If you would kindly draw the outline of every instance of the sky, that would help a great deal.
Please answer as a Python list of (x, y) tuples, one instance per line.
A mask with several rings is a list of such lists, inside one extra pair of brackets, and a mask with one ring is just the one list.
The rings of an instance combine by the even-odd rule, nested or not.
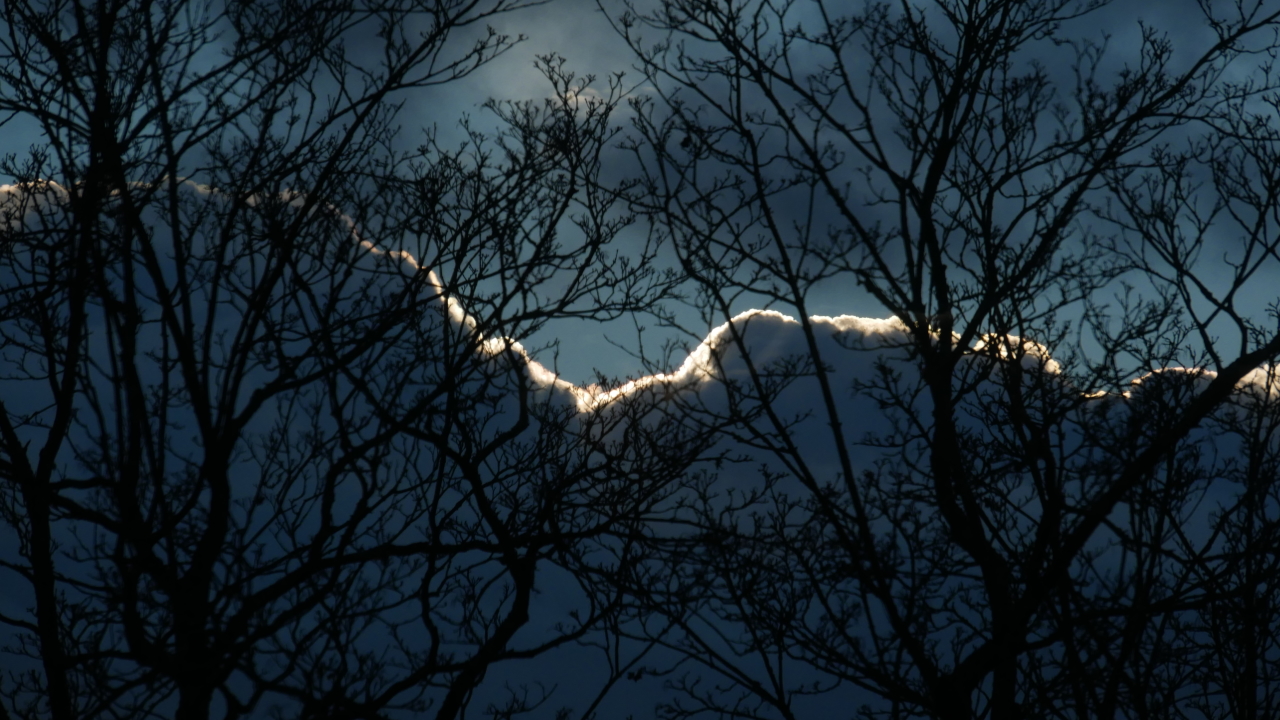
[[(596, 74), (598, 87), (611, 72), (626, 72), (625, 84), (631, 95), (652, 94), (653, 87), (644, 83), (595, 0), (556, 0), (550, 5), (504, 16), (494, 24), (500, 32), (529, 36), (506, 56), (462, 83), (438, 89), (439, 95), (424, 96), (418, 111), (412, 100), (406, 108), (411, 117), (429, 118), (445, 135), (459, 114), (469, 114), (483, 122), (484, 112), (479, 107), (487, 98), (516, 99), (544, 96), (546, 84), (533, 66), (533, 57), (554, 51), (567, 59), (567, 67), (581, 75)], [(1065, 32), (1107, 41), (1113, 62), (1132, 62), (1141, 37), (1140, 22), (1165, 33), (1178, 51), (1172, 69), (1178, 69), (1177, 59), (1189, 49), (1202, 49), (1213, 43), (1213, 35), (1200, 20), (1200, 11), (1194, 0), (1151, 3), (1138, 0), (1120, 0), (1077, 21)], [(626, 320), (604, 325), (568, 320), (555, 323), (533, 337), (523, 339), (531, 349), (559, 341), (559, 355), (548, 352), (537, 354), (540, 360), (574, 383), (593, 382), (598, 371), (610, 378), (633, 378), (646, 371), (633, 355), (637, 347), (634, 327)], [(854, 283), (843, 281), (817, 287), (808, 300), (812, 314), (831, 316), (847, 314), (873, 318), (886, 318), (888, 313), (877, 301)], [(689, 336), (648, 325), (645, 346), (650, 352), (665, 340), (673, 340), (689, 351), (701, 341), (701, 335)], [(1266, 282), (1254, 282), (1239, 295), (1241, 305), (1262, 311), (1272, 299)], [(687, 307), (669, 306), (688, 327), (700, 327), (705, 333), (728, 318), (716, 318), (710, 325), (702, 324)], [(1049, 62), (1051, 76), (1065, 85), (1070, 82), (1071, 70), (1066, 64)], [(1225, 282), (1227, 278), (1212, 267), (1214, 260), (1206, 253), (1201, 270), (1203, 276)], [(749, 297), (734, 305), (734, 314), (754, 307)], [(606, 1), (603, 6), (615, 15), (621, 11), (622, 3)], [(624, 126), (629, 120), (624, 107), (617, 118)], [(678, 364), (683, 353), (676, 353), (667, 364)]]
[[(528, 39), (462, 81), (449, 83), (407, 96), (400, 119), (402, 148), (416, 147), (424, 129), (433, 129), (446, 147), (462, 141), (461, 119), (468, 116), (478, 128), (492, 129), (497, 121), (482, 105), (488, 100), (540, 100), (551, 97), (551, 86), (534, 65), (539, 56), (555, 53), (568, 59), (567, 67), (579, 76), (596, 75), (596, 87), (605, 90), (610, 73), (629, 71), (630, 61), (620, 48), (594, 0), (557, 0), (544, 6), (526, 9), (494, 18), (493, 28), (511, 36), (525, 35)], [(567, 319), (525, 341), (531, 347), (540, 347), (565, 336), (573, 342), (562, 341), (560, 356), (556, 360), (549, 351), (541, 356), (547, 366), (557, 366), (564, 376), (586, 384), (594, 380), (597, 368), (610, 377), (629, 377), (643, 371), (629, 354), (606, 341), (606, 335), (632, 348), (634, 331), (629, 322), (619, 322), (607, 329)], [(38, 126), (27, 117), (8, 118), (0, 135), (0, 156), (12, 154), (22, 159), (39, 139)], [(462, 31), (456, 41), (456, 48), (466, 43), (467, 31)], [(473, 35), (484, 31), (484, 27), (470, 28)], [(630, 71), (630, 80), (637, 83), (639, 75)], [(14, 178), (0, 178), (0, 184), (12, 182)]]
[[(494, 116), (482, 106), (489, 99), (508, 100), (543, 99), (550, 95), (550, 86), (535, 67), (536, 58), (553, 52), (567, 59), (566, 67), (580, 76), (596, 75), (595, 86), (603, 90), (611, 73), (625, 72), (624, 84), (630, 95), (651, 94), (652, 87), (646, 84), (600, 9), (618, 15), (623, 5), (615, 0), (553, 0), (547, 4), (494, 17), (490, 25), (500, 33), (528, 38), (463, 80), (407, 95), (400, 119), (403, 147), (413, 147), (425, 128), (433, 128), (446, 146), (463, 139), (459, 121), (468, 116), (477, 127), (493, 127)], [(607, 324), (562, 319), (522, 342), (531, 349), (558, 343), (558, 355), (550, 348), (537, 354), (540, 360), (572, 382), (586, 384), (595, 380), (597, 372), (614, 379), (634, 378), (647, 372), (634, 354), (637, 349), (635, 328), (628, 318)], [(1200, 22), (1195, 0), (1149, 3), (1138, 0), (1118, 0), (1081, 23), (1086, 33), (1106, 34), (1120, 53), (1135, 46), (1140, 36), (1136, 18), (1168, 34), (1175, 47), (1202, 47), (1213, 38)], [(880, 318), (888, 316), (886, 310), (858, 286), (845, 282), (818, 288), (809, 301), (814, 314), (833, 316), (845, 314)], [(34, 124), (21, 117), (9, 120), (0, 136), (0, 155), (13, 153), (21, 157), (38, 137)], [(669, 339), (680, 343), (688, 350), (696, 346), (702, 338), (668, 331), (648, 323), (645, 345), (650, 351)], [(690, 327), (701, 327), (705, 333), (727, 318), (719, 318), (709, 326), (699, 322), (689, 309), (674, 303), (668, 307)], [(624, 105), (614, 117), (625, 128), (629, 117)], [(1252, 300), (1261, 308), (1270, 300), (1263, 291)], [(751, 309), (750, 301), (743, 301), (733, 312)], [(1060, 79), (1067, 81), (1069, 68), (1061, 67)], [(640, 227), (629, 229), (639, 241)]]
[[(559, 358), (543, 352), (529, 359), (526, 372), (587, 414), (605, 412), (622, 398), (652, 388), (673, 387), (682, 393), (702, 394), (716, 402), (719, 382), (744, 372), (741, 356), (723, 345), (728, 326), (714, 322), (703, 337), (680, 337), (686, 349), (675, 354), (665, 374), (648, 375), (631, 354), (608, 343), (606, 336), (634, 349), (633, 327), (625, 320), (604, 327), (570, 320), (554, 324), (535, 337), (516, 339), (531, 348), (559, 340)], [(527, 34), (530, 39), (464, 82), (445, 86), (406, 103), (403, 125), (408, 133), (414, 122), (438, 127), (446, 143), (460, 115), (484, 118), (483, 102), (488, 99), (545, 98), (548, 86), (533, 67), (534, 55), (556, 51), (567, 58), (570, 69), (603, 77), (610, 72), (628, 69), (629, 62), (594, 3), (587, 0), (557, 0), (549, 5), (509, 16), (500, 31)], [(847, 437), (855, 439), (857, 465), (871, 467), (886, 458), (870, 440), (888, 428), (884, 408), (871, 397), (852, 391), (855, 383), (877, 377), (878, 360), (901, 373), (909, 385), (918, 375), (905, 357), (905, 337), (900, 324), (858, 290), (845, 286), (823, 290), (813, 305), (815, 323), (837, 384), (849, 391), (840, 393), (841, 415), (849, 420)], [(732, 322), (746, 331), (754, 362), (782, 361), (804, 344), (795, 318), (779, 312), (754, 310), (746, 306), (736, 308)], [(1150, 4), (1130, 0), (1092, 18), (1090, 22), (1114, 32), (1117, 45), (1132, 44), (1134, 37), (1133, 15), (1137, 7), (1156, 25), (1170, 30), (1175, 41), (1198, 42), (1205, 38), (1195, 25), (1184, 21), (1187, 3)], [(485, 691), (495, 690), (508, 681), (551, 677), (570, 693), (592, 669), (582, 650), (567, 649), (543, 662), (494, 669), (486, 680)], [(821, 416), (801, 420), (794, 433), (815, 466), (833, 471), (836, 466)], [(623, 717), (628, 710), (647, 718), (645, 704), (662, 683), (650, 678), (619, 689), (600, 717)], [(787, 388), (776, 406), (786, 414), (798, 416), (813, 410), (815, 391), (805, 380)], [(758, 481), (760, 468), (769, 466), (770, 458), (753, 455), (752, 449), (738, 448), (750, 458), (735, 466), (732, 477), (747, 484)], [(21, 152), (35, 139), (9, 126), (0, 138), (0, 152)], [(597, 370), (611, 377), (633, 380), (606, 396), (589, 386)], [(1032, 371), (1054, 375), (1056, 361), (1035, 349), (1022, 362)], [(552, 580), (540, 600), (551, 610), (572, 599)], [(1202, 432), (1194, 440), (1228, 456), (1234, 451), (1226, 438)], [(826, 709), (845, 708), (859, 696), (840, 693), (823, 701)], [(1128, 407), (1130, 395), (1113, 395), (1091, 401)], [(1153, 385), (1153, 376), (1136, 376), (1132, 394)], [(1213, 507), (1210, 503), (1190, 522), (1203, 528)], [(451, 306), (455, 322), (465, 322), (466, 307)], [(1267, 376), (1262, 372), (1251, 379), (1254, 388), (1265, 386)], [(711, 363), (712, 354), (725, 349), (718, 368)], [(980, 434), (993, 430), (979, 424), (971, 429)], [(653, 392), (652, 403), (666, 402)], [(407, 270), (418, 269), (406, 258)]]

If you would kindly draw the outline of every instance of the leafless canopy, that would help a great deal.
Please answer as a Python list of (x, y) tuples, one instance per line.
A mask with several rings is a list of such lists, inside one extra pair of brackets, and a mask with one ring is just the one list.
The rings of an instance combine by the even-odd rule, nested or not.
[[(0, 638), (0, 717), (123, 718), (460, 716), (470, 704), (503, 716), (536, 707), (545, 699), (536, 687), (473, 698), (475, 688), (494, 663), (527, 659), (591, 633), (616, 613), (616, 594), (596, 587), (586, 549), (655, 501), (667, 480), (662, 463), (682, 445), (578, 420), (572, 398), (531, 371), (522, 350), (502, 338), (524, 337), (554, 317), (601, 319), (645, 310), (669, 291), (642, 245), (620, 254), (613, 240), (631, 221), (597, 180), (620, 90), (615, 83), (589, 95), (558, 58), (543, 58), (546, 102), (494, 102), (486, 109), (496, 132), (465, 126), (458, 142), (398, 132), (398, 111), (498, 57), (520, 40), (485, 29), (487, 20), (530, 4), (518, 0), (303, 2), (52, 0), (3, 3), (0, 45), (0, 114), (9, 128), (40, 137), (27, 156), (6, 158), (0, 267)], [(573, 606), (538, 605), (534, 578), (559, 572), (571, 578)]]
[[(631, 148), (643, 178), (628, 197), (674, 248), (707, 322), (721, 324), (752, 304), (797, 317), (799, 338), (786, 359), (753, 361), (747, 320), (732, 325), (737, 378), (723, 407), (689, 407), (733, 428), (756, 462), (699, 487), (701, 525), (684, 546), (654, 541), (668, 556), (638, 593), (638, 614), (661, 613), (680, 629), (661, 638), (684, 662), (670, 671), (680, 696), (666, 705), (667, 717), (798, 717), (853, 705), (873, 717), (1269, 717), (1280, 711), (1276, 603), (1274, 538), (1278, 520), (1274, 389), (1268, 369), (1280, 353), (1274, 290), (1280, 259), (1275, 55), (1280, 14), (1270, 2), (1181, 3), (1176, 41), (1120, 3), (1081, 0), (888, 2), (658, 0), (612, 14), (645, 76)], [(815, 308), (857, 288), (900, 320), (907, 340), (872, 373), (853, 377), (839, 372), (866, 351), (811, 318)], [(1260, 366), (1247, 392), (1232, 389)], [(1129, 380), (1161, 368), (1138, 389)]]

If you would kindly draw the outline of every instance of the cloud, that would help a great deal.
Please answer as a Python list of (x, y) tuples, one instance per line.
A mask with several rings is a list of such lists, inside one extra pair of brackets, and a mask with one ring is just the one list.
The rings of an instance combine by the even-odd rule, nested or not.
[[(731, 383), (747, 384), (753, 376), (777, 383), (773, 403), (791, 429), (797, 451), (815, 473), (828, 480), (839, 472), (832, 436), (814, 378), (807, 374), (811, 343), (801, 320), (772, 310), (749, 310), (712, 329), (672, 371), (639, 377), (614, 388), (575, 385), (555, 375), (514, 339), (480, 334), (481, 322), (449, 294), (438, 276), (411, 253), (363, 236), (354, 219), (328, 204), (314, 204), (310, 212), (328, 214), (369, 257), (423, 283), (454, 328), (475, 334), (475, 348), (484, 356), (512, 363), (551, 399), (571, 403), (584, 418), (607, 414), (613, 409), (653, 408), (655, 418), (668, 419), (686, 413), (722, 413), (727, 409), (725, 387)], [(921, 380), (912, 358), (912, 339), (901, 320), (840, 315), (809, 317), (813, 343), (829, 372), (847, 438), (855, 453), (856, 471), (874, 470), (878, 464), (899, 460), (924, 445), (919, 439), (886, 446), (876, 442), (901, 430), (893, 423), (894, 410), (870, 387), (894, 378), (908, 394)], [(61, 210), (75, 191), (53, 182), (0, 186), (0, 216), (10, 230), (37, 230), (66, 226)], [(975, 343), (963, 369), (998, 367), (1000, 362), (1016, 362), (1065, 388), (1064, 370), (1043, 345), (1027, 338), (985, 336)], [(1137, 377), (1126, 391), (1087, 399), (1087, 404), (1117, 408), (1116, 427), (1133, 418), (1124, 414), (1157, 389), (1172, 384), (1200, 391), (1214, 376), (1213, 372), (1184, 368), (1162, 368)], [(760, 464), (739, 463), (726, 473), (726, 480), (742, 487), (760, 481), (759, 466), (785, 471), (764, 446), (747, 444), (747, 433), (733, 437), (725, 433), (722, 446), (731, 446)], [(1279, 395), (1275, 365), (1256, 369), (1241, 384), (1236, 407), (1244, 408)], [(963, 410), (975, 413), (965, 417), (966, 428), (980, 441), (993, 441), (1002, 428), (979, 413), (983, 391), (999, 392), (994, 372), (980, 384)], [(186, 181), (182, 185), (193, 197), (213, 204), (226, 198), (210, 187)], [(1233, 442), (1206, 431), (1198, 434), (1195, 442), (1212, 442), (1224, 457), (1233, 452)], [(1010, 492), (1008, 501), (1034, 511), (1029, 486)], [(929, 406), (927, 396), (908, 396), (913, 413), (927, 423)], [(292, 208), (308, 207), (307, 196), (289, 192), (279, 198)], [(1070, 428), (1074, 443), (1080, 443), (1078, 428)], [(800, 371), (800, 375), (787, 378), (788, 371)]]
[[(407, 250), (388, 247), (362, 235), (353, 218), (326, 202), (312, 205), (310, 213), (324, 213), (338, 221), (368, 255), (391, 264), (407, 277), (419, 277), (455, 327), (477, 334), (476, 345), (486, 355), (514, 357), (537, 385), (571, 396), (581, 412), (594, 412), (625, 398), (640, 395), (660, 396), (679, 391), (696, 391), (713, 383), (740, 382), (780, 364), (804, 362), (809, 354), (802, 322), (774, 310), (747, 310), (711, 330), (674, 371), (637, 377), (613, 388), (570, 383), (536, 360), (517, 339), (483, 336), (478, 329), (481, 324), (447, 290), (438, 275)], [(870, 318), (844, 315), (809, 317), (818, 352), (836, 378), (871, 378), (878, 363), (903, 361), (911, 342), (906, 326), (896, 318)], [(29, 183), (0, 185), (0, 226), (15, 230), (51, 230), (66, 223), (62, 210), (76, 191), (59, 183), (43, 180)], [(1006, 361), (1017, 358), (1024, 369), (1059, 375), (1063, 368), (1039, 342), (1010, 335), (1004, 339), (990, 335), (981, 337), (971, 349), (971, 355)], [(1242, 395), (1258, 399), (1280, 395), (1275, 366), (1254, 369), (1240, 384)], [(1193, 374), (1200, 389), (1215, 376), (1213, 372), (1186, 368), (1162, 368), (1132, 380), (1132, 388), (1119, 394), (1126, 399), (1161, 377)], [(227, 196), (212, 187), (184, 179), (180, 187), (208, 202), (224, 202)], [(285, 191), (279, 198), (294, 209), (306, 207), (309, 199), (304, 193)], [(255, 196), (247, 199), (248, 206), (256, 206), (261, 200)]]
[(70, 193), (60, 184), (49, 181), (38, 181), (30, 183), (0, 185), (0, 226), (12, 232), (24, 229), (29, 231), (43, 229), (46, 221), (52, 211), (61, 209), (70, 197)]

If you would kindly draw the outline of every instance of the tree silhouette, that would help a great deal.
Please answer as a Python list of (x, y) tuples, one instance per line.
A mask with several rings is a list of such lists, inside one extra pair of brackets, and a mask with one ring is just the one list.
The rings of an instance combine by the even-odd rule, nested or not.
[[(614, 16), (652, 91), (638, 100), (632, 150), (641, 178), (626, 195), (674, 249), (707, 324), (725, 323), (712, 361), (722, 395), (683, 400), (687, 422), (723, 425), (745, 464), (688, 482), (684, 541), (653, 533), (656, 561), (633, 587), (635, 620), (623, 630), (667, 646), (672, 664), (653, 666), (679, 694), (664, 705), (663, 717), (796, 717), (833, 712), (813, 696), (851, 703), (866, 717), (1265, 717), (1275, 709), (1275, 587), (1261, 578), (1274, 570), (1275, 495), (1272, 364), (1280, 351), (1272, 284), (1277, 270), (1275, 76), (1269, 61), (1280, 14), (1262, 2), (1200, 3), (1207, 42), (1184, 48), (1133, 18), (1136, 42), (1119, 48), (1095, 27), (1121, 13), (1104, 2), (801, 3), (664, 0)], [(874, 333), (845, 319), (815, 318), (814, 306), (855, 286), (897, 318)], [(795, 316), (789, 326), (770, 314), (738, 315), (748, 303)]]
[[(617, 592), (596, 581), (590, 547), (660, 500), (673, 471), (700, 441), (654, 430), (633, 434), (623, 405), (609, 418), (579, 418), (576, 396), (512, 343), (557, 317), (602, 319), (646, 311), (671, 288), (644, 246), (615, 250), (617, 233), (632, 221), (596, 182), (620, 86), (592, 98), (556, 57), (541, 60), (551, 101), (490, 104), (496, 133), (466, 127), (462, 144), (448, 148), (429, 133), (412, 152), (400, 149), (395, 117), (407, 94), (462, 79), (518, 41), (491, 31), (466, 37), (471, 28), (524, 2), (452, 3), (6, 2), (0, 106), (8, 119), (38, 126), (41, 140), (26, 159), (8, 158), (0, 273), (0, 499), (6, 672), (0, 679), (0, 710), (16, 717), (460, 717), (469, 705), (505, 718), (547, 702), (537, 688), (473, 697), (494, 663), (530, 658), (593, 632), (617, 612)], [(579, 578), (573, 607), (537, 603), (535, 579), (551, 571)]]
[[(0, 192), (0, 541), (1, 717), (603, 717), (621, 687), (659, 688), (659, 717), (1273, 717), (1277, 712), (1280, 406), (1276, 387), (1277, 155), (1274, 54), (1280, 15), (1263, 2), (1199, 3), (1204, 32), (1175, 42), (1133, 18), (1127, 46), (1095, 30), (1122, 10), (1094, 0), (863, 3), (679, 0), (602, 4), (645, 76), (634, 86), (575, 78), (557, 56), (539, 58), (549, 100), (487, 103), (494, 131), (464, 120), (458, 140), (400, 132), (401, 106), (435, 86), (463, 80), (519, 42), (481, 25), (538, 2), (283, 2), (7, 2), (0, 63), (0, 109), (10, 127), (37, 127), (40, 144), (0, 165), (15, 181)], [(684, 300), (713, 331), (678, 370), (621, 386), (578, 388), (554, 378), (517, 343), (562, 318), (688, 323), (667, 301)], [(823, 317), (818, 311), (860, 294), (892, 318)], [(584, 658), (577, 688), (556, 688), (548, 658)], [(625, 97), (634, 122), (627, 136), (609, 124)], [(513, 664), (534, 679), (503, 682)]]

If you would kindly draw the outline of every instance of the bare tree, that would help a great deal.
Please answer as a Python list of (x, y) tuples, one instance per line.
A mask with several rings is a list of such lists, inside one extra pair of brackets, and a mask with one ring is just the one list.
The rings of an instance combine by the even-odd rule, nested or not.
[[(630, 220), (596, 181), (620, 89), (615, 82), (594, 100), (556, 58), (543, 59), (551, 101), (492, 104), (495, 132), (468, 127), (462, 144), (447, 147), (429, 135), (416, 151), (400, 150), (395, 115), (407, 93), (459, 80), (518, 41), (480, 28), (487, 18), (529, 5), (521, 2), (5, 2), (0, 107), (7, 121), (38, 126), (41, 140), (26, 159), (8, 158), (0, 273), (0, 483), (5, 671), (0, 680), (0, 713), (23, 718), (138, 717), (460, 717), (469, 705), (506, 718), (547, 702), (538, 687), (473, 696), (494, 663), (535, 657), (605, 625), (620, 602), (589, 549), (660, 500), (673, 471), (701, 442), (675, 433), (628, 431), (625, 403), (610, 418), (581, 419), (576, 395), (543, 370), (515, 342), (558, 316), (601, 319), (647, 310), (670, 290), (645, 246), (618, 253), (613, 241)], [(574, 607), (539, 606), (535, 594), (549, 571), (580, 578)]]
[[(1275, 79), (1271, 63), (1280, 13), (1264, 2), (1202, 3), (1203, 47), (1177, 47), (1156, 29), (1129, 18), (1132, 47), (1112, 48), (1096, 22), (1115, 26), (1120, 7), (1076, 0), (890, 3), (662, 0), (632, 4), (614, 21), (647, 77), (631, 143), (641, 180), (625, 194), (675, 249), (707, 324), (726, 323), (711, 359), (722, 395), (682, 401), (690, 422), (722, 425), (753, 464), (689, 481), (681, 537), (650, 533), (658, 561), (633, 586), (637, 615), (628, 632), (664, 644), (677, 660), (659, 667), (679, 695), (664, 705), (665, 717), (802, 717), (825, 695), (875, 717), (1263, 717), (1274, 711), (1275, 609), (1274, 553), (1261, 551), (1276, 529), (1273, 405), (1236, 389), (1242, 382), (1270, 398), (1270, 367), (1280, 353), (1273, 279), (1277, 273)], [(877, 301), (898, 323), (876, 337), (813, 316), (815, 304), (854, 287)], [(753, 344), (778, 318), (738, 314), (748, 303), (796, 316), (785, 338)], [(1239, 455), (1210, 450), (1239, 437)]]

